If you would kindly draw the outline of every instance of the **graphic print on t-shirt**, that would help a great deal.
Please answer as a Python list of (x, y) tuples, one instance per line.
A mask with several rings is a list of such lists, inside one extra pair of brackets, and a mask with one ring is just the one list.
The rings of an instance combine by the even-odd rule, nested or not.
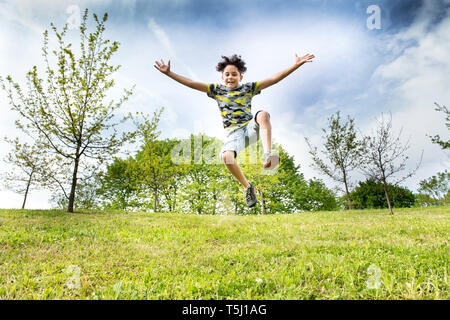
[(259, 86), (259, 82), (249, 82), (251, 83), (242, 84), (235, 88), (230, 89), (220, 84), (209, 84), (207, 93), (208, 97), (215, 99), (217, 102), (221, 113), (223, 125), (226, 130), (232, 130), (246, 125), (253, 117), (251, 110), (251, 103), (252, 97), (260, 93)]

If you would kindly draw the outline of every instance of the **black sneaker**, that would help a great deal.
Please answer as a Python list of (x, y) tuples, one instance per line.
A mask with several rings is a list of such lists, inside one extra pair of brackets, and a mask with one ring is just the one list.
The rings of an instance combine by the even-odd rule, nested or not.
[(248, 207), (252, 207), (257, 203), (257, 199), (255, 193), (255, 187), (251, 184), (250, 183), (250, 188), (249, 186), (246, 190), (246, 203)]

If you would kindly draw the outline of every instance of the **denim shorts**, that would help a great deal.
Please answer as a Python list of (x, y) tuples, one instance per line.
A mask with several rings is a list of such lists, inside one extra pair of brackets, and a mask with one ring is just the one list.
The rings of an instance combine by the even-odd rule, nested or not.
[(240, 128), (234, 130), (228, 133), (225, 140), (220, 152), (220, 156), (224, 151), (234, 151), (234, 157), (236, 158), (240, 151), (244, 150), (245, 148), (259, 140), (259, 126), (256, 121), (256, 117), (260, 110), (255, 115), (248, 124)]

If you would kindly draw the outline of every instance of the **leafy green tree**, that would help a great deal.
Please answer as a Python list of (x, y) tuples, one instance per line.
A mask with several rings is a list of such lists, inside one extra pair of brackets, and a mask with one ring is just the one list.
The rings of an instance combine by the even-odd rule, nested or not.
[(170, 180), (176, 173), (171, 157), (170, 145), (165, 141), (158, 141), (157, 139), (160, 133), (157, 128), (163, 108), (159, 110), (155, 111), (152, 120), (142, 114), (143, 121), (137, 124), (137, 137), (142, 140), (142, 145), (135, 157), (131, 159), (129, 168), (139, 191), (140, 196), (144, 198), (150, 196), (153, 198), (153, 210), (157, 213), (159, 206), (159, 198), (162, 191), (167, 185)]
[[(77, 200), (74, 209), (77, 210), (96, 210), (101, 209), (102, 205), (100, 200), (101, 190), (100, 176), (96, 174), (92, 176), (84, 179), (80, 179), (77, 185)], [(68, 198), (60, 191), (54, 193), (51, 198), (51, 202), (55, 204), (56, 207), (60, 209), (67, 208), (68, 202)]]
[(409, 141), (404, 144), (400, 141), (401, 130), (397, 137), (393, 137), (392, 126), (392, 115), (389, 120), (385, 120), (383, 114), (381, 120), (377, 121), (377, 130), (375, 135), (365, 137), (364, 142), (364, 148), (361, 169), (368, 179), (373, 180), (382, 184), (390, 213), (392, 215), (394, 214), (392, 208), (392, 196), (390, 192), (390, 185), (395, 186), (415, 174), (420, 165), (421, 159), (416, 167), (400, 178), (395, 178), (396, 174), (406, 169), (406, 162), (409, 157), (405, 154), (409, 148)]
[[(357, 209), (381, 209), (388, 208), (386, 200), (385, 192), (383, 183), (370, 179), (369, 179), (364, 182), (359, 182), (357, 187), (353, 190), (351, 194), (354, 204)], [(403, 187), (395, 185), (388, 185), (392, 207), (400, 208), (405, 207), (413, 207), (415, 200), (415, 196), (411, 191)]]
[(310, 149), (309, 153), (311, 154), (313, 161), (313, 166), (321, 172), (336, 181), (344, 184), (345, 192), (347, 199), (348, 208), (352, 210), (352, 205), (349, 188), (350, 184), (350, 173), (359, 166), (359, 160), (362, 150), (363, 143), (357, 139), (354, 123), (354, 119), (349, 117), (345, 123), (341, 121), (340, 113), (339, 111), (328, 119), (329, 123), (327, 129), (322, 129), (324, 136), (322, 137), (325, 141), (324, 147), (325, 149), (321, 151), (323, 158), (319, 156), (319, 152), (317, 147), (312, 146), (309, 140), (305, 138)]
[(223, 189), (224, 172), (222, 168), (218, 163), (219, 156), (218, 152), (222, 143), (217, 139), (201, 134), (196, 135), (191, 135), (190, 138), (182, 142), (187, 155), (183, 163), (188, 166), (182, 181), (184, 186), (180, 189), (179, 198), (183, 210), (200, 214), (216, 214), (221, 210), (220, 205), (221, 198), (223, 195)]
[(446, 169), (444, 172), (440, 172), (433, 176), (427, 179), (423, 180), (419, 182), (419, 190), (418, 201), (419, 205), (424, 205), (428, 206), (435, 205), (446, 205), (450, 204), (450, 174)]
[[(163, 204), (167, 209), (170, 212), (176, 211), (178, 208), (179, 192), (182, 187), (182, 183), (185, 175), (188, 170), (189, 166), (185, 164), (174, 163), (173, 159), (171, 158), (172, 167), (171, 168), (173, 174), (168, 178), (167, 183), (163, 184), (160, 190), (163, 197)], [(171, 152), (180, 141), (179, 139), (166, 139), (160, 142), (167, 145), (163, 149)]]
[[(175, 211), (177, 206), (178, 198), (178, 193), (180, 184), (178, 180), (182, 178), (186, 173), (186, 166), (175, 164), (171, 158), (171, 151), (176, 141), (169, 139), (162, 140), (156, 140), (155, 147), (152, 152), (153, 155), (152, 160), (157, 170), (152, 169), (153, 180), (160, 182), (157, 190), (158, 194), (153, 193), (154, 199), (157, 195), (159, 209), (158, 211), (164, 210)], [(157, 159), (153, 159), (154, 156)]]
[[(103, 39), (107, 14), (100, 21), (95, 13), (93, 16), (96, 23), (95, 32), (87, 33), (88, 10), (86, 8), (80, 27), (80, 56), (77, 60), (72, 49), (72, 44), (64, 41), (68, 28), (67, 23), (60, 33), (52, 23), (51, 26), (57, 39), (58, 48), (52, 51), (57, 61), (56, 68), (50, 66), (48, 30), (44, 32), (43, 56), (46, 63), (46, 83), (39, 77), (36, 65), (27, 74), (28, 93), (23, 92), (20, 86), (8, 75), (6, 79), (9, 85), (0, 77), (1, 87), (6, 91), (13, 110), (17, 111), (22, 118), (16, 125), (32, 137), (44, 142), (41, 153), (52, 157), (53, 166), (49, 175), (54, 183), (61, 188), (68, 201), (67, 212), (73, 212), (78, 180), (90, 176), (106, 160), (118, 152), (121, 146), (133, 137), (133, 133), (118, 132), (118, 125), (127, 120), (130, 116), (124, 117), (116, 122), (114, 121), (115, 113), (133, 92), (126, 89), (124, 95), (119, 101), (106, 102), (106, 94), (114, 85), (114, 80), (110, 78), (120, 67), (111, 65), (110, 61), (114, 53), (118, 50), (119, 43)], [(67, 175), (70, 169), (71, 175)]]
[[(259, 204), (259, 209), (262, 214), (269, 213), (287, 213), (297, 211), (330, 210), (334, 210), (337, 208), (335, 196), (320, 180), (315, 180), (306, 181), (302, 173), (300, 173), (300, 165), (295, 165), (293, 156), (291, 156), (279, 145), (274, 143), (274, 146), (280, 156), (280, 164), (274, 171), (264, 171), (261, 164), (262, 154), (256, 157), (257, 163), (249, 166), (244, 165), (242, 166), (244, 174), (251, 180), (256, 182), (255, 186), (258, 192)], [(249, 147), (250, 154), (257, 151), (251, 149), (258, 148), (262, 150), (261, 142), (259, 142)], [(246, 209), (245, 212), (256, 213), (257, 208), (254, 211)]]
[(211, 191), (209, 187), (212, 180), (210, 174), (211, 170), (209, 170), (212, 165), (204, 164), (192, 164), (186, 174), (185, 184), (182, 192), (184, 201), (188, 206), (190, 211), (199, 214), (203, 214), (212, 213), (214, 210), (214, 206), (211, 202), (212, 196)]
[(214, 215), (219, 213), (220, 202), (223, 201), (224, 193), (223, 195), (224, 185), (224, 181), (225, 167), (221, 166), (217, 164), (208, 164), (207, 167), (207, 171), (210, 178), (210, 181), (208, 185), (208, 189), (210, 196), (209, 195), (210, 200), (208, 203), (208, 210), (210, 210), (210, 213)]
[(314, 178), (309, 180), (305, 193), (299, 196), (302, 200), (302, 205), (299, 209), (303, 210), (312, 211), (330, 211), (337, 210), (338, 206), (336, 198), (332, 190), (328, 189), (324, 183), (320, 179)]
[[(450, 140), (444, 140), (438, 135), (433, 136), (435, 137), (430, 137), (432, 142), (439, 145), (443, 150), (446, 150), (450, 149)], [(435, 102), (436, 107), (435, 110), (438, 111), (442, 112), (445, 114), (445, 118), (446, 122), (445, 124), (450, 131), (450, 111), (446, 106), (442, 106), (436, 103)]]
[(126, 210), (135, 207), (139, 207), (140, 205), (136, 198), (136, 185), (130, 170), (129, 168), (131, 159), (121, 159), (116, 157), (112, 163), (108, 164), (105, 171), (100, 174), (100, 182), (101, 186), (99, 195), (103, 200), (105, 208), (112, 209)]
[(9, 189), (23, 195), (22, 209), (24, 209), (26, 204), (27, 198), (32, 187), (39, 188), (46, 184), (42, 180), (42, 174), (45, 172), (47, 165), (45, 157), (40, 156), (41, 147), (38, 143), (31, 145), (24, 143), (20, 143), (18, 138), (12, 140), (5, 137), (5, 141), (12, 145), (13, 150), (6, 155), (5, 162), (12, 165), (12, 169), (4, 173), (4, 179), (3, 181), (7, 189)]
[(269, 212), (290, 213), (298, 209), (299, 205), (296, 201), (296, 195), (304, 190), (307, 184), (303, 176), (299, 170), (301, 165), (295, 165), (293, 156), (290, 156), (281, 146), (279, 147), (280, 163), (277, 172), (277, 182), (272, 185), (270, 191), (270, 197), (276, 201), (270, 201)]
[[(174, 174), (165, 176), (166, 181), (162, 184), (157, 175), (155, 180), (154, 173), (158, 173), (158, 169), (153, 172), (153, 165), (158, 166), (158, 161), (162, 159), (167, 162), (172, 149), (180, 140), (174, 139), (156, 140), (160, 133), (157, 129), (160, 113), (155, 112), (154, 117), (151, 121), (145, 117), (143, 123), (137, 124), (141, 128), (138, 137), (145, 137), (139, 150), (134, 157), (130, 157), (126, 159), (115, 158), (113, 162), (107, 166), (106, 171), (101, 174), (101, 196), (106, 208), (127, 210), (134, 209), (151, 209), (155, 210), (155, 199), (154, 190), (150, 187), (159, 181), (157, 190), (158, 194), (156, 206), (156, 211), (162, 211), (166, 209), (171, 212), (179, 209), (178, 199), (180, 190), (183, 186), (183, 180), (187, 170), (187, 165), (170, 162), (171, 167), (169, 171)], [(144, 155), (145, 150), (151, 150), (150, 154)], [(151, 157), (153, 161), (147, 161)]]
[(277, 202), (277, 206), (281, 206), (280, 212), (310, 211), (325, 210), (336, 210), (337, 208), (335, 196), (333, 192), (327, 188), (323, 182), (315, 178), (307, 181), (304, 176), (300, 171), (300, 165), (295, 165), (294, 158), (281, 148), (280, 155), (281, 159), (278, 175), (279, 183), (274, 186), (277, 191), (279, 201)]
[(242, 194), (243, 190), (239, 184), (235, 180), (233, 176), (226, 170), (225, 166), (223, 166), (223, 178), (222, 182), (223, 186), (221, 193), (222, 193), (221, 201), (219, 203), (219, 211), (223, 214), (228, 214), (241, 215), (245, 213), (246, 207), (245, 203), (245, 199)]
[[(271, 171), (266, 171), (262, 169), (261, 157), (256, 156), (253, 149), (258, 147), (262, 150), (261, 143), (253, 144), (238, 156), (244, 174), (256, 185), (259, 200), (261, 204), (251, 208), (246, 208), (243, 190), (226, 169), (221, 160), (218, 153), (222, 145), (221, 141), (203, 134), (199, 134), (182, 141), (174, 140), (167, 140), (163, 142), (170, 146), (172, 157), (172, 167), (179, 169), (178, 174), (166, 178), (167, 184), (162, 184), (159, 188), (164, 198), (164, 204), (171, 210), (177, 210), (181, 212), (194, 212), (198, 214), (248, 214), (286, 212), (291, 212), (296, 209), (303, 210), (331, 210), (336, 208), (334, 194), (323, 185), (320, 181), (312, 180), (308, 183), (298, 171), (299, 166), (295, 166), (293, 159), (280, 147), (281, 162), (277, 170)], [(301, 203), (297, 200), (301, 199)]]

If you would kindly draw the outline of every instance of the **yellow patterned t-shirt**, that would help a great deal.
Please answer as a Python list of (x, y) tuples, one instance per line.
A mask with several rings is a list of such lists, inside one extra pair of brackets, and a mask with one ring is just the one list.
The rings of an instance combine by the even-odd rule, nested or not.
[(220, 84), (209, 84), (207, 95), (217, 101), (221, 113), (223, 125), (226, 130), (233, 130), (244, 126), (249, 123), (253, 116), (251, 112), (251, 101), (253, 96), (260, 93), (259, 86), (260, 82), (249, 82), (251, 83), (242, 84), (232, 89), (230, 89)]

